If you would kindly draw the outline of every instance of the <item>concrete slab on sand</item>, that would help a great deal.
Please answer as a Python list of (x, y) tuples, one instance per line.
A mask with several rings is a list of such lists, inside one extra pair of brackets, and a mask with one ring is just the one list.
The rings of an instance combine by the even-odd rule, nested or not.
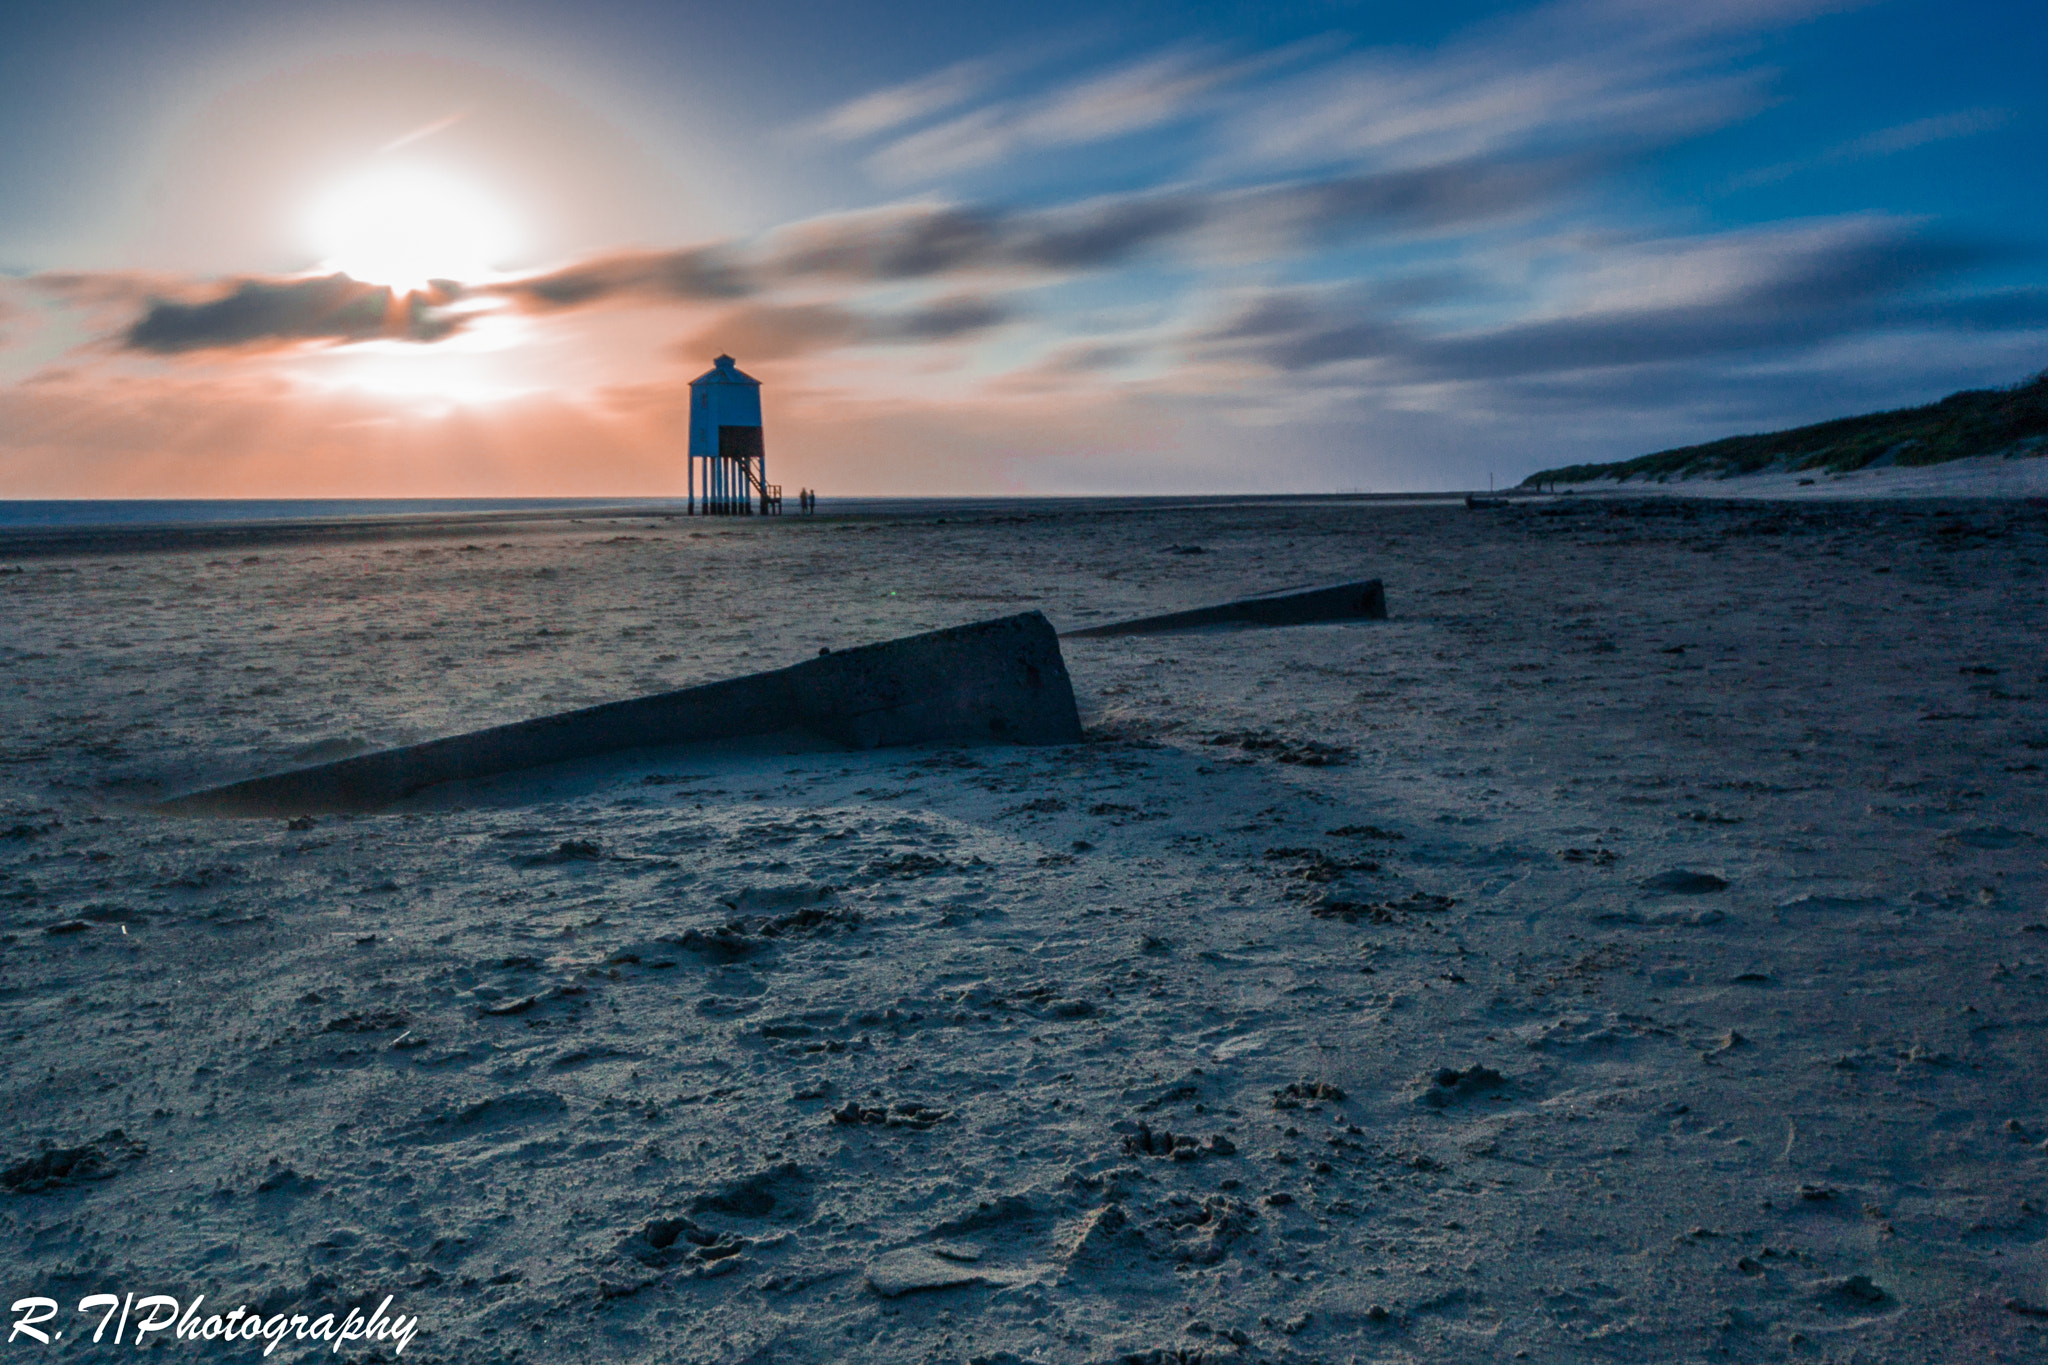
[(170, 799), (156, 809), (165, 814), (266, 816), (377, 810), (429, 787), (628, 750), (805, 729), (858, 750), (922, 743), (1075, 743), (1081, 734), (1072, 688), (1051, 624), (1035, 611), (826, 654), (784, 669), (567, 712), (212, 788)]
[(1221, 604), (1062, 632), (1063, 638), (1083, 638), (1169, 632), (1223, 625), (1283, 626), (1358, 619), (1383, 619), (1387, 616), (1382, 581), (1373, 579), (1303, 590), (1287, 590)]

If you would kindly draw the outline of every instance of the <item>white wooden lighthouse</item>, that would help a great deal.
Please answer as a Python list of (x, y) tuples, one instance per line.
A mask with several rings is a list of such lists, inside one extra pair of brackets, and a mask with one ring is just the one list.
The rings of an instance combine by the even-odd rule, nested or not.
[(738, 370), (731, 355), (719, 355), (712, 369), (691, 382), (690, 419), (688, 448), (690, 513), (701, 511), (705, 514), (764, 514), (781, 512), (781, 488), (766, 481), (759, 381)]

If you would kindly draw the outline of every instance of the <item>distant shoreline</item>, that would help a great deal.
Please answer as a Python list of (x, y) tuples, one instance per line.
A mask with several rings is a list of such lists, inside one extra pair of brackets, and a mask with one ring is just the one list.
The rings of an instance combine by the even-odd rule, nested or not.
[[(505, 499), (499, 505), (420, 509), (418, 500), (394, 500), (404, 511), (378, 511), (374, 500), (306, 500), (305, 507), (352, 507), (359, 510), (315, 515), (145, 521), (115, 514), (99, 521), (73, 520), (35, 525), (7, 512), (30, 504), (0, 502), (0, 559), (185, 551), (226, 551), (273, 545), (446, 538), (451, 536), (557, 530), (580, 522), (688, 522), (708, 530), (863, 518), (1020, 516), (1080, 512), (1114, 513), (1224, 506), (1368, 501), (1400, 505), (1461, 500), (1465, 494), (1326, 494), (1117, 497), (860, 498), (822, 499), (815, 517), (690, 517), (682, 499), (625, 499), (565, 505), (548, 499), (526, 507)], [(266, 501), (258, 505), (270, 510), (290, 507), (289, 503)]]
[[(2014, 460), (1985, 457), (1917, 468), (1882, 468), (1835, 475), (1785, 473), (1593, 482), (1550, 493), (1519, 486), (1495, 491), (1112, 496), (878, 497), (824, 499), (813, 517), (691, 517), (679, 499), (631, 499), (568, 504), (552, 500), (500, 500), (497, 505), (420, 509), (420, 500), (390, 500), (407, 511), (377, 511), (377, 500), (306, 500), (306, 507), (352, 506), (355, 512), (239, 519), (142, 521), (121, 519), (28, 524), (6, 514), (27, 504), (0, 501), (0, 560), (156, 553), (245, 551), (270, 546), (446, 539), (464, 536), (558, 533), (583, 523), (689, 525), (706, 531), (867, 520), (934, 519), (940, 521), (1078, 515), (1112, 516), (1203, 509), (1296, 505), (1459, 506), (1470, 495), (1487, 503), (1479, 509), (1580, 499), (1595, 501), (1679, 497), (1709, 501), (1858, 501), (1899, 498), (1974, 501), (2048, 497), (2048, 458)], [(288, 508), (289, 502), (265, 501), (264, 508)]]

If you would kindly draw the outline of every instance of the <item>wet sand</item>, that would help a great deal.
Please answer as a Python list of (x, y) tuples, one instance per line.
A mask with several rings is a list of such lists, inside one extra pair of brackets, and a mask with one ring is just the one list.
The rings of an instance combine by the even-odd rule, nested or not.
[[(0, 746), (1, 1223), (16, 1294), (160, 1293), (298, 1312), (393, 1300), (422, 1321), (405, 1359), (913, 1361), (2037, 1359), (2048, 1337), (2048, 801), (2048, 513), (2026, 501), (1745, 503), (1578, 498), (1485, 511), (1360, 499), (716, 523), (635, 516), (187, 549), (106, 544), (0, 560), (0, 653), (12, 693)], [(1066, 642), (1087, 739), (1073, 746), (847, 752), (796, 736), (629, 756), (425, 794), (389, 814), (308, 821), (160, 819), (139, 806), (206, 783), (796, 662), (819, 651), (1037, 607), (1063, 629), (1363, 576), (1385, 580), (1389, 621)]]

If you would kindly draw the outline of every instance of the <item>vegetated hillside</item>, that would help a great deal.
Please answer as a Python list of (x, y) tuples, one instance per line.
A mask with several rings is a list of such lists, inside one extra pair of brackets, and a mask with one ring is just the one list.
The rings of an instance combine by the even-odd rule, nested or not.
[(2021, 452), (2036, 453), (2048, 447), (2048, 370), (2010, 388), (1961, 391), (1926, 406), (1838, 419), (1782, 432), (1737, 436), (1610, 463), (1576, 465), (1533, 473), (1521, 486), (1643, 476), (1726, 477), (1772, 468), (1847, 471), (1883, 464), (1928, 465), (1978, 455)]

